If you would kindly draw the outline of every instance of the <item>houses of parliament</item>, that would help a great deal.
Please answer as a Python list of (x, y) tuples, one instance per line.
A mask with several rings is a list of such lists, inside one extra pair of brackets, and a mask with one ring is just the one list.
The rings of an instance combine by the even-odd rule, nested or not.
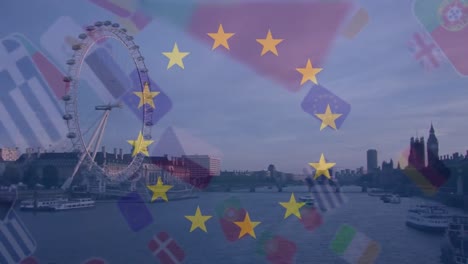
[(424, 137), (410, 137), (410, 143), (409, 150), (404, 157), (407, 155), (407, 166), (404, 168), (400, 168), (400, 161), (395, 169), (392, 160), (383, 162), (380, 170), (377, 166), (377, 150), (368, 150), (367, 154), (368, 168), (368, 172), (373, 172), (374, 184), (383, 187), (393, 187), (405, 185), (412, 183), (420, 190), (431, 190), (431, 194), (438, 193), (449, 193), (459, 195), (468, 195), (468, 150), (465, 155), (456, 152), (451, 155), (439, 155), (439, 143), (432, 123), (429, 130), (429, 136), (426, 143)]

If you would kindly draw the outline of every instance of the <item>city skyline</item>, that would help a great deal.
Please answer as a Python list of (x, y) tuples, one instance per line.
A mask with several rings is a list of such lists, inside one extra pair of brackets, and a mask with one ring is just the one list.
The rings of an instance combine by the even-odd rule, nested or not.
[[(339, 130), (335, 131), (329, 128), (320, 131), (320, 122), (301, 110), (301, 101), (314, 85), (305, 85), (296, 93), (290, 92), (280, 84), (264, 76), (258, 75), (255, 70), (230, 57), (226, 51), (212, 51), (210, 45), (192, 37), (179, 28), (164, 20), (149, 24), (135, 38), (147, 63), (151, 76), (172, 101), (172, 108), (153, 129), (152, 135), (156, 143), (168, 126), (178, 127), (220, 149), (224, 155), (221, 165), (223, 169), (242, 169), (257, 170), (274, 163), (279, 170), (300, 173), (309, 162), (317, 162), (322, 152), (328, 161), (336, 163), (336, 168), (357, 168), (366, 164), (366, 150), (373, 148), (379, 152), (379, 163), (392, 159), (396, 162), (402, 152), (409, 147), (409, 137), (427, 135), (432, 121), (435, 127), (442, 155), (458, 152), (464, 153), (468, 146), (459, 145), (468, 130), (468, 125), (463, 120), (465, 114), (467, 78), (460, 77), (449, 63), (445, 62), (431, 72), (424, 71), (408, 50), (407, 43), (416, 31), (422, 33), (423, 29), (406, 3), (375, 3), (366, 0), (361, 5), (371, 13), (381, 15), (370, 18), (370, 23), (359, 33), (359, 37), (351, 41), (338, 35), (321, 72), (317, 76), (317, 82), (351, 104), (351, 112)], [(90, 24), (98, 17), (112, 17), (116, 16), (104, 9), (96, 8), (90, 3), (64, 5), (54, 2), (44, 2), (43, 7), (54, 6), (43, 13), (36, 27), (32, 28), (13, 17), (5, 16), (7, 21), (2, 27), (6, 35), (16, 32), (22, 32), (35, 43), (39, 43), (41, 36), (59, 16), (71, 16), (78, 24)], [(105, 137), (103, 145), (126, 149), (130, 147), (125, 141), (136, 137), (137, 130), (129, 128), (138, 126), (132, 115), (125, 113), (118, 120), (109, 123), (109, 131), (123, 130), (121, 124), (125, 122), (128, 131), (121, 131), (125, 135)], [(191, 53), (184, 59), (185, 69), (174, 68), (167, 70), (167, 59), (161, 54), (172, 49), (176, 41), (180, 50)], [(392, 14), (384, 12), (386, 6), (401, 14), (396, 23)], [(9, 2), (7, 10), (20, 12), (19, 6)], [(32, 18), (38, 15), (25, 10)], [(360, 55), (364, 46), (367, 56)], [(301, 76), (298, 72), (297, 80), (299, 86)], [(281, 57), (281, 43), (277, 50)]]

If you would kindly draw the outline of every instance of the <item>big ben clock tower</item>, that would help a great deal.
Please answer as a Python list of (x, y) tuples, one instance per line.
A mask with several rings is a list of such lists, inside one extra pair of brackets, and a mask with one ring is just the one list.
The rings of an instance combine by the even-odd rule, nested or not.
[(437, 138), (436, 138), (434, 129), (432, 123), (431, 124), (431, 125), (429, 137), (427, 141), (427, 150), (428, 162), (428, 166), (432, 167), (436, 165), (439, 159), (439, 146)]

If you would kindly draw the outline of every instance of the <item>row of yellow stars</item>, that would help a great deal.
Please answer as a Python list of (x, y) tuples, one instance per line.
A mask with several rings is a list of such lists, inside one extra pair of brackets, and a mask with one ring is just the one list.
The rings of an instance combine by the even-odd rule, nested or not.
[[(214, 40), (212, 50), (222, 46), (228, 50), (230, 49), (229, 47), (228, 40), (236, 34), (234, 33), (225, 33), (222, 24), (219, 25), (218, 32), (214, 33), (208, 33), (206, 34)], [(257, 39), (255, 40), (263, 46), (261, 56), (265, 55), (269, 51), (278, 57), (278, 52), (276, 46), (281, 43), (285, 39), (274, 39), (272, 36), (271, 30), (269, 30), (265, 39)], [(162, 54), (168, 58), (169, 62), (167, 68), (168, 69), (177, 64), (180, 68), (184, 69), (183, 59), (191, 53), (189, 52), (180, 52), (177, 43), (175, 43), (172, 52), (163, 52)], [(309, 80), (314, 83), (318, 84), (316, 77), (317, 74), (322, 71), (322, 68), (313, 68), (312, 64), (310, 59), (308, 59), (305, 68), (296, 68), (296, 70), (302, 74), (301, 86)]]
[[(202, 215), (199, 205), (196, 210), (195, 215), (191, 215), (185, 216), (191, 223), (190, 232), (192, 232), (199, 227), (202, 231), (207, 232), (205, 222), (209, 220), (213, 216), (207, 215)], [(284, 219), (288, 218), (289, 216), (294, 215), (300, 219), (301, 219), (300, 208), (306, 204), (303, 202), (297, 202), (293, 193), (292, 192), (289, 202), (280, 202), (279, 204), (285, 208), (286, 208)], [(256, 238), (254, 228), (262, 222), (257, 222), (251, 221), (250, 217), (248, 212), (247, 212), (243, 221), (233, 222), (235, 224), (240, 227), (240, 231), (239, 238), (241, 238), (247, 234), (248, 234), (254, 238)], [(167, 202), (167, 199), (165, 192), (173, 186), (165, 186), (160, 183), (160, 179), (158, 179), (159, 186), (148, 187), (153, 190), (160, 195), (162, 191), (163, 200), (164, 198)]]

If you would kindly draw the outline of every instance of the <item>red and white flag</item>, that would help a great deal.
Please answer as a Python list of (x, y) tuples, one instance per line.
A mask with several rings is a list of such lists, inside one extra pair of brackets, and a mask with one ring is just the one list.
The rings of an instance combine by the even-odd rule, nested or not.
[(176, 264), (181, 263), (185, 258), (185, 254), (181, 247), (165, 232), (159, 232), (148, 244), (148, 248), (152, 251), (153, 255), (158, 257), (162, 264)]
[(412, 38), (409, 43), (409, 48), (414, 57), (415, 60), (419, 61), (422, 67), (426, 70), (432, 70), (439, 67), (442, 62), (444, 61), (444, 57), (441, 51), (433, 42), (430, 37), (423, 33), (414, 33)]

